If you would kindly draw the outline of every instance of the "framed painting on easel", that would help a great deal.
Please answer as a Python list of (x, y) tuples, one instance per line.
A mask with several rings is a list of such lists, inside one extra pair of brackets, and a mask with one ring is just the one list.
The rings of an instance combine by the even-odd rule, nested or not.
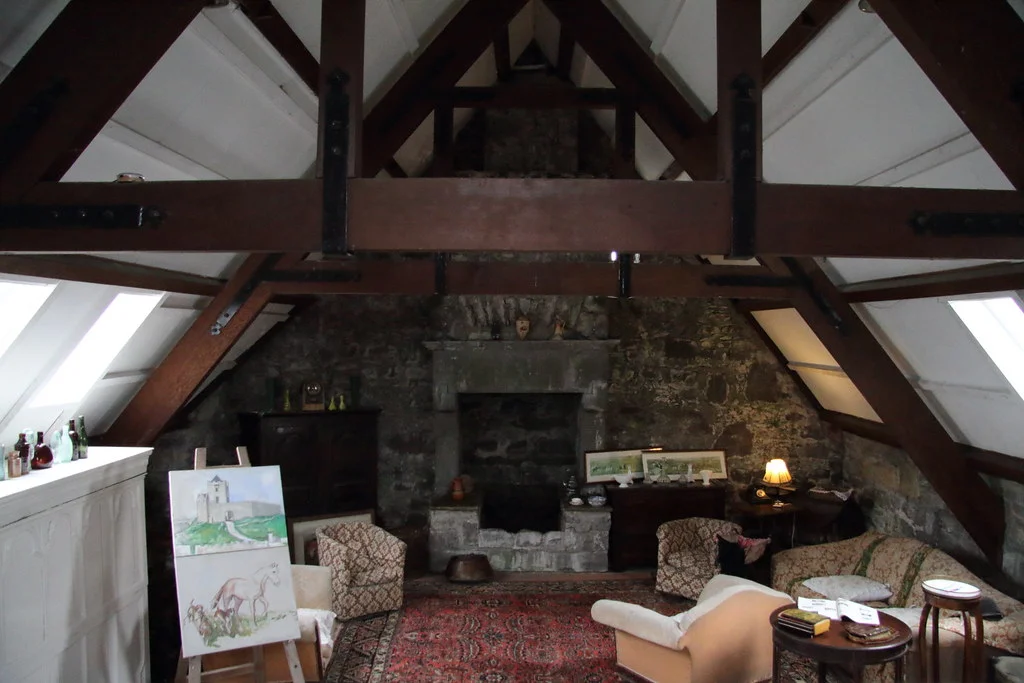
[(278, 466), (205, 470), (173, 471), (169, 473), (174, 555), (179, 613), (181, 617), (182, 655), (187, 658), (215, 652), (299, 639), (299, 631), (279, 471)]

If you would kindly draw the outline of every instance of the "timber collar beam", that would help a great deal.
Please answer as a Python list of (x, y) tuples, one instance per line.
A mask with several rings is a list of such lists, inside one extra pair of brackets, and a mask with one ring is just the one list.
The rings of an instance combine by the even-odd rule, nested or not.
[[(734, 246), (729, 183), (715, 181), (676, 183), (643, 180), (451, 178), (374, 179), (350, 178), (341, 186), (347, 188), (347, 248), (357, 252), (597, 252), (691, 254), (728, 254)], [(1009, 191), (819, 186), (757, 183), (753, 246), (756, 255), (936, 258), (1024, 258), (1024, 192)], [(146, 182), (142, 183), (40, 183), (26, 196), (26, 204), (37, 206), (100, 207), (126, 205), (160, 207), (161, 221), (145, 230), (101, 230), (5, 223), (0, 229), (0, 249), (7, 251), (237, 251), (258, 253), (320, 251), (324, 239), (323, 180)], [(13, 216), (33, 211), (24, 204)]]

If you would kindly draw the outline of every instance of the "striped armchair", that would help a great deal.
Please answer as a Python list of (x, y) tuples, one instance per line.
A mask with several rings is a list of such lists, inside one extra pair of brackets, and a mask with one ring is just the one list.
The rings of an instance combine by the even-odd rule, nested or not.
[(742, 527), (733, 523), (717, 519), (695, 517), (666, 522), (657, 529), (658, 549), (658, 564), (656, 576), (656, 590), (690, 599), (697, 600), (708, 581), (720, 572), (718, 557), (718, 538), (720, 534), (729, 537), (734, 537), (740, 533)]
[(385, 530), (370, 523), (358, 522), (341, 524), (317, 529), (319, 561), (322, 566), (329, 566), (332, 570), (333, 608), (340, 619), (350, 619), (368, 614), (398, 609), (402, 606), (406, 544)]

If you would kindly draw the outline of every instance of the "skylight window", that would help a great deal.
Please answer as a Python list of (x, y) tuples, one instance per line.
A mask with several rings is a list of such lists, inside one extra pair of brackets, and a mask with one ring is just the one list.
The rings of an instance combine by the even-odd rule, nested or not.
[(0, 280), (0, 311), (3, 311), (3, 323), (0, 327), (0, 357), (6, 352), (45, 302), (55, 288), (53, 284), (34, 283), (18, 281)]
[(950, 305), (1019, 395), (1024, 399), (1024, 312), (1016, 298), (1008, 296), (998, 298), (949, 301)]
[(30, 407), (51, 406), (79, 402), (87, 393), (161, 300), (161, 294), (118, 294), (42, 389), (37, 392), (30, 403)]

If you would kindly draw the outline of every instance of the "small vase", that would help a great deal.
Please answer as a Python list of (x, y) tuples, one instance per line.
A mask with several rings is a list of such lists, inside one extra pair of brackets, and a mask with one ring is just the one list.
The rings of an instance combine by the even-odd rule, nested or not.
[(451, 487), (451, 497), (453, 501), (463, 501), (465, 493), (464, 495), (463, 483), (461, 477), (456, 477), (452, 480)]
[(519, 315), (515, 322), (517, 336), (519, 340), (525, 340), (530, 332), (531, 320), (524, 315)]

